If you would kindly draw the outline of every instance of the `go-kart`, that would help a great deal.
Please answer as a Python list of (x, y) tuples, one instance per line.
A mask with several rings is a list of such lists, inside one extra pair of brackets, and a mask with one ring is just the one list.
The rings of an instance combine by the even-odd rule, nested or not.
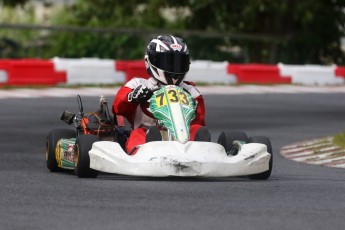
[(53, 172), (61, 171), (61, 169), (73, 170), (78, 177), (96, 177), (99, 172), (103, 172), (137, 176), (149, 176), (158, 177), (173, 176), (196, 177), (214, 177), (247, 176), (252, 179), (265, 180), (271, 175), (273, 159), (270, 140), (266, 137), (260, 136), (248, 138), (244, 132), (238, 131), (229, 131), (221, 133), (216, 144), (208, 141), (190, 141), (189, 126), (194, 118), (197, 105), (188, 92), (177, 86), (165, 86), (155, 91), (149, 102), (150, 104), (148, 111), (142, 106), (143, 112), (157, 120), (157, 126), (160, 130), (161, 140), (153, 141), (138, 146), (133, 150), (127, 153), (125, 149), (125, 144), (131, 130), (125, 130), (124, 125), (119, 116), (110, 116), (105, 98), (100, 100), (100, 109), (96, 112), (84, 113), (81, 99), (78, 94), (79, 113), (75, 114), (65, 111), (60, 119), (70, 125), (74, 124), (75, 129), (55, 129), (49, 132), (46, 142), (46, 159), (48, 169)]
[[(260, 136), (248, 138), (244, 132), (238, 131), (234, 131), (222, 132), (218, 139), (218, 143), (214, 143), (206, 141), (190, 141), (190, 135), (189, 130), (191, 122), (194, 118), (197, 105), (189, 93), (182, 88), (172, 85), (162, 87), (155, 91), (149, 102), (150, 104), (149, 109), (142, 108), (146, 114), (155, 118), (161, 134), (161, 140), (148, 142), (136, 147), (136, 149), (127, 153), (121, 144), (115, 141), (100, 141), (94, 142), (90, 151), (79, 151), (79, 161), (75, 165), (86, 164), (82, 167), (91, 169), (93, 173), (86, 176), (95, 176), (97, 171), (102, 172), (136, 176), (164, 177), (169, 176), (192, 177), (216, 177), (247, 176), (252, 179), (263, 180), (269, 178), (272, 170), (272, 149), (270, 141), (267, 137)], [(84, 162), (80, 162), (80, 159), (89, 159)], [(135, 150), (136, 154), (132, 154)]]

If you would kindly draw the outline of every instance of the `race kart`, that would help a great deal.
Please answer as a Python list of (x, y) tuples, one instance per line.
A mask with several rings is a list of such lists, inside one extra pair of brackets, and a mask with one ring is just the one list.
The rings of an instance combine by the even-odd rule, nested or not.
[(68, 124), (74, 124), (76, 130), (64, 129), (55, 129), (48, 133), (46, 144), (46, 154), (47, 166), (50, 171), (55, 172), (62, 169), (73, 170), (78, 177), (96, 177), (99, 172), (136, 176), (163, 177), (171, 176), (188, 177), (216, 177), (247, 176), (251, 179), (264, 180), (270, 177), (272, 169), (272, 148), (269, 138), (262, 136), (248, 138), (244, 132), (238, 131), (221, 132), (216, 144), (209, 141), (190, 141), (190, 135), (189, 131), (190, 125), (195, 116), (197, 105), (188, 92), (178, 86), (170, 85), (157, 89), (149, 101), (149, 110), (142, 106), (142, 110), (149, 116), (156, 119), (157, 125), (152, 127), (158, 128), (160, 138), (138, 146), (130, 152), (125, 152), (125, 145), (127, 138), (130, 134), (130, 130), (125, 129), (123, 121), (118, 122), (120, 116), (111, 117), (105, 100), (100, 99), (100, 111), (84, 114), (80, 96), (78, 96), (79, 114), (76, 115), (66, 111), (62, 115), (61, 119)]

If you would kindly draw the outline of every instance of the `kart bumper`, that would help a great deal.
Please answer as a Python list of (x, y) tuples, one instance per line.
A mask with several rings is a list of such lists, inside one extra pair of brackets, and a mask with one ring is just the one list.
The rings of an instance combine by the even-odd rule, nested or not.
[(101, 141), (93, 144), (93, 148), (89, 151), (90, 159), (90, 167), (98, 171), (127, 175), (138, 176), (164, 177), (169, 176), (194, 177), (225, 177), (250, 175), (259, 173), (269, 170), (269, 165), (270, 155), (267, 151), (266, 145), (256, 143), (244, 144), (239, 152), (236, 156), (228, 156), (222, 146), (218, 144), (210, 142), (188, 142), (184, 144), (174, 141), (149, 142), (141, 146), (136, 154), (132, 156), (127, 155), (122, 149), (118, 143), (106, 141)]

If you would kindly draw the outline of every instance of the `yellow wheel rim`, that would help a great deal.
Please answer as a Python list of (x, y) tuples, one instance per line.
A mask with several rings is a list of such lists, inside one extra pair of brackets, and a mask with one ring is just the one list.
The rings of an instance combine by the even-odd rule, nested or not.
[(46, 161), (48, 161), (48, 156), (49, 152), (48, 154), (49, 150), (49, 143), (47, 140), (46, 145), (46, 154), (45, 152), (46, 157)]
[(75, 167), (77, 167), (79, 158), (79, 149), (77, 144), (75, 145), (74, 156), (74, 163)]

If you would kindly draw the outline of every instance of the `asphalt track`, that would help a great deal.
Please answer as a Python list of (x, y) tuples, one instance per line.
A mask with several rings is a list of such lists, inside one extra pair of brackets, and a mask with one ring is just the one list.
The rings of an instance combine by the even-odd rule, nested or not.
[[(67, 127), (59, 118), (63, 110), (77, 111), (76, 98), (50, 98), (6, 99), (0, 100), (0, 149), (1, 153), (0, 166), (0, 229), (33, 229), (37, 230), (56, 229), (175, 229), (338, 229), (344, 229), (345, 197), (345, 171), (341, 169), (323, 167), (294, 162), (283, 158), (278, 153), (282, 146), (298, 141), (331, 135), (345, 130), (345, 94), (321, 94), (206, 95), (207, 122), (215, 140), (221, 130), (232, 129), (245, 131), (249, 136), (264, 135), (271, 139), (274, 151), (274, 166), (272, 176), (266, 181), (253, 181), (246, 178), (186, 179), (171, 178), (165, 179), (137, 178), (115, 175), (102, 175), (95, 179), (79, 179), (70, 173), (50, 173), (45, 165), (45, 137), (50, 129)], [(98, 97), (83, 97), (85, 110), (93, 110), (97, 105)]]

